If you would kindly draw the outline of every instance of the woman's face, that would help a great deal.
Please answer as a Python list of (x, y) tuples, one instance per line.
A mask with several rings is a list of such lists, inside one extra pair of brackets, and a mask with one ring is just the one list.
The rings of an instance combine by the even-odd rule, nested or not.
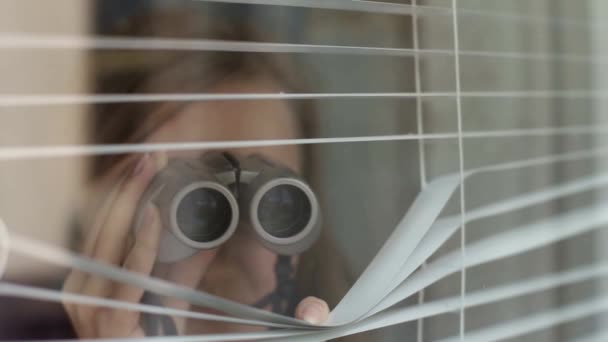
[[(298, 135), (299, 128), (294, 114), (285, 101), (277, 100), (241, 100), (237, 101), (206, 101), (193, 103), (184, 107), (167, 122), (157, 129), (147, 138), (146, 142), (218, 141), (284, 139), (295, 139)], [(276, 147), (254, 147), (234, 149), (230, 151), (237, 156), (245, 156), (257, 153), (297, 171), (301, 166), (301, 162), (297, 147), (293, 145)], [(274, 80), (260, 78), (258, 79), (242, 80), (238, 79), (225, 81), (210, 89), (210, 93), (277, 93), (283, 91)], [(168, 157), (196, 157), (205, 151), (181, 151), (168, 153)]]
[[(154, 131), (145, 141), (149, 143), (261, 140), (270, 139), (292, 139), (297, 137), (299, 128), (294, 114), (286, 102), (278, 100), (256, 100), (254, 101), (217, 101), (199, 102), (187, 105)], [(277, 260), (277, 255), (263, 247), (253, 236), (247, 233), (246, 223), (240, 223), (235, 234), (221, 247), (213, 250), (201, 251), (189, 258), (174, 265), (159, 268), (163, 276), (213, 294), (247, 304), (253, 304), (274, 290), (276, 285), (274, 267)], [(238, 158), (254, 154), (262, 155), (266, 159), (288, 167), (298, 173), (301, 168), (301, 157), (297, 146), (292, 145), (273, 147), (251, 147), (235, 149), (229, 151)], [(210, 90), (219, 93), (276, 93), (281, 91), (273, 81), (264, 79), (225, 81)], [(192, 322), (187, 324), (188, 332), (233, 331), (240, 327)], [(195, 158), (208, 151), (195, 150), (170, 152), (165, 153), (167, 158)], [(167, 305), (180, 307), (186, 304), (168, 301)], [(294, 267), (297, 262), (294, 257), (292, 261)]]

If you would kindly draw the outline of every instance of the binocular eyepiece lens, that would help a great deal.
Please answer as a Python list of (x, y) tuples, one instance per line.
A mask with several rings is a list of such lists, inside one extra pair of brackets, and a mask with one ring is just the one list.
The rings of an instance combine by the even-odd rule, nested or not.
[(233, 217), (233, 212), (231, 204), (224, 194), (217, 190), (205, 187), (199, 187), (189, 192), (182, 198), (177, 207), (176, 214), (177, 227), (187, 238), (200, 243), (212, 242), (222, 237), (231, 225)]
[[(198, 159), (172, 159), (154, 178), (142, 195), (133, 224), (135, 233), (141, 226), (147, 204), (151, 204), (158, 208), (164, 229), (160, 238), (158, 260), (164, 263), (171, 263), (194, 255), (197, 251), (217, 248), (230, 239), (240, 223), (266, 248), (280, 255), (295, 255), (308, 249), (320, 235), (320, 213), (318, 200), (312, 189), (291, 170), (278, 166), (257, 156), (252, 156), (241, 164), (224, 154), (212, 155)], [(0, 269), (2, 265), (2, 256), (0, 252)], [(239, 164), (244, 166), (242, 174)], [(0, 233), (0, 245), (3, 240)]]
[(281, 184), (270, 188), (261, 198), (257, 210), (257, 214), (260, 225), (268, 234), (278, 238), (287, 238), (292, 237), (302, 232), (309, 223), (311, 219), (312, 211), (311, 202), (306, 193), (300, 188), (290, 184)]

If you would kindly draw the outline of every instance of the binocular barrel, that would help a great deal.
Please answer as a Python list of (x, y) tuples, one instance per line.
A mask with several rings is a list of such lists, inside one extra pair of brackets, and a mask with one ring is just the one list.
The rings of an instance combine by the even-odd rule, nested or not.
[(250, 157), (245, 161), (243, 170), (238, 169), (225, 158), (217, 157), (192, 160), (174, 159), (155, 177), (144, 193), (140, 201), (134, 224), (134, 230), (139, 229), (145, 207), (150, 203), (158, 207), (164, 228), (161, 234), (158, 260), (167, 263), (174, 262), (192, 255), (200, 250), (217, 248), (228, 240), (235, 232), (240, 222), (249, 227), (259, 241), (267, 248), (279, 254), (286, 255), (298, 254), (310, 247), (318, 238), (320, 231), (320, 221), (319, 206), (316, 196), (309, 186), (288, 169), (276, 166), (258, 157)]
[(320, 213), (318, 201), (312, 189), (303, 181), (298, 178), (290, 170), (268, 168), (263, 171), (245, 187), (241, 206), (251, 227), (261, 243), (271, 250), (279, 254), (286, 255), (298, 254), (309, 248), (318, 238), (320, 231)]

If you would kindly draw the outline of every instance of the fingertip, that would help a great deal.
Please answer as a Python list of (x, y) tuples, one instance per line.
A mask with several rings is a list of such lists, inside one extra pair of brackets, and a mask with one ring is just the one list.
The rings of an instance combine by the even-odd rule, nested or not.
[(318, 325), (323, 324), (326, 322), (329, 316), (329, 309), (328, 304), (324, 301), (318, 298), (314, 297), (307, 297), (299, 303), (296, 309), (296, 318), (303, 320), (312, 324)]
[(150, 157), (148, 153), (138, 157), (133, 168), (131, 172), (131, 176), (134, 178), (142, 174), (149, 162)]
[(132, 169), (129, 181), (126, 185), (126, 193), (128, 193), (132, 196), (139, 196), (144, 190), (148, 185), (157, 172), (155, 158), (151, 154), (147, 153), (142, 155), (137, 158)]
[(168, 157), (166, 152), (162, 151), (158, 151), (153, 153), (153, 157), (152, 157), (154, 161), (156, 169), (159, 170), (163, 169), (167, 164), (168, 162)]

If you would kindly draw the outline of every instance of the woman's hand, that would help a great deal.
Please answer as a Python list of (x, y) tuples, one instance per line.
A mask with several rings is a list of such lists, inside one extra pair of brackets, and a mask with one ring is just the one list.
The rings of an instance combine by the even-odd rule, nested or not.
[(296, 308), (295, 314), (296, 318), (306, 321), (313, 324), (320, 325), (324, 324), (328, 320), (329, 314), (329, 309), (328, 305), (325, 301), (320, 299), (316, 297), (309, 296), (304, 299), (300, 302)]
[[(140, 197), (155, 174), (162, 165), (156, 165), (161, 159), (158, 155), (153, 156), (145, 154), (138, 160), (131, 173), (120, 186), (107, 211), (101, 210), (97, 213), (93, 229), (87, 233), (82, 254), (90, 258), (135, 272), (148, 275), (152, 272), (160, 235), (161, 227), (158, 211), (153, 207), (146, 208), (141, 229), (137, 233), (132, 246), (128, 246), (132, 221)], [(77, 333), (80, 338), (145, 336), (139, 324), (139, 313), (130, 311), (65, 303), (64, 306)], [(67, 292), (117, 300), (132, 303), (139, 303), (144, 293), (143, 289), (124, 284), (120, 284), (101, 277), (74, 270), (67, 277), (63, 289)]]
[[(98, 216), (104, 220), (88, 233), (83, 250), (84, 255), (98, 261), (114, 265), (136, 273), (150, 275), (153, 270), (158, 249), (159, 239), (162, 228), (158, 209), (152, 206), (146, 207), (141, 226), (131, 243), (131, 225), (140, 197), (154, 176), (166, 163), (166, 157), (161, 154), (141, 156), (131, 173), (120, 187), (107, 212), (100, 211)], [(140, 325), (140, 312), (66, 303), (64, 306), (79, 337), (84, 338), (143, 337), (145, 333)], [(103, 298), (108, 298), (129, 303), (140, 303), (145, 290), (131, 285), (114, 282), (104, 278), (78, 271), (71, 271), (64, 284), (63, 291)], [(202, 251), (189, 258), (171, 265), (165, 272), (165, 278), (174, 283), (196, 289), (204, 278), (216, 258), (221, 260), (222, 256), (218, 257), (219, 249)], [(298, 304), (295, 317), (316, 324), (322, 324), (327, 320), (329, 309), (326, 303), (318, 298), (308, 297)], [(186, 310), (190, 309), (190, 304), (173, 298), (163, 300), (163, 306)], [(185, 332), (185, 321), (181, 319), (175, 321), (178, 332)], [(216, 272), (223, 272), (216, 264)], [(227, 258), (228, 263), (237, 258)], [(214, 263), (224, 265), (226, 261)], [(222, 284), (211, 284), (216, 287)], [(251, 276), (243, 274), (243, 278)], [(237, 267), (242, 270), (247, 267)]]

